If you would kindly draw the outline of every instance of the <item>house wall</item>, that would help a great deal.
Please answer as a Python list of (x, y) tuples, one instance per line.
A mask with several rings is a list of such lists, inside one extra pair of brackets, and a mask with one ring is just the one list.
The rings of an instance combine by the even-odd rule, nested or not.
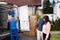
[(54, 7), (54, 11), (52, 12), (57, 16), (55, 17), (59, 17), (60, 19), (60, 3), (56, 3)]
[[(55, 17), (59, 15), (56, 14), (58, 9), (56, 10), (57, 7), (55, 5), (54, 10), (54, 14), (43, 14), (49, 16), (50, 21), (52, 21), (52, 19), (55, 21), (57, 17)], [(34, 14), (35, 10), (35, 6), (32, 7), (31, 5), (29, 8), (28, 6), (28, 15), (30, 15)], [(17, 8), (15, 8), (15, 12), (18, 17), (18, 15)], [(40, 11), (40, 9), (38, 13), (39, 15)], [(52, 16), (53, 16), (53, 17), (52, 18)]]
[(35, 7), (31, 7), (33, 6), (29, 7), (28, 6), (29, 13), (27, 14), (31, 15), (34, 14), (35, 10)]
[[(32, 7), (32, 6), (28, 7), (28, 15), (31, 15), (34, 14), (35, 11), (35, 7)], [(19, 10), (18, 11), (19, 7), (17, 7), (15, 6), (16, 8), (13, 9), (15, 10), (15, 14), (18, 16), (19, 15), (19, 12), (18, 12)], [(17, 8), (18, 8), (18, 9)]]

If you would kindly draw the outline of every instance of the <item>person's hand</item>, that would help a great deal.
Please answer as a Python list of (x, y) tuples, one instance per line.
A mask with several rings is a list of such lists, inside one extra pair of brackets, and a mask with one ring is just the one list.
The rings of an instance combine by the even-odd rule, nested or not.
[(47, 40), (47, 38), (44, 39)]

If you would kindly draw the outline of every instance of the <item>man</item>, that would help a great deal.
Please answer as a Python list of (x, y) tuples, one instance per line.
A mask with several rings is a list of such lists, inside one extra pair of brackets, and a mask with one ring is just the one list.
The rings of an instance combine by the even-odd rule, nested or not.
[(13, 7), (12, 6), (8, 12), (9, 15), (14, 16), (15, 14), (14, 9), (13, 11)]
[(37, 35), (37, 40), (43, 40), (42, 32), (43, 24), (44, 23), (43, 19), (44, 13), (43, 15), (43, 10), (41, 10), (39, 14), (41, 18), (38, 19), (38, 24)]
[[(8, 16), (9, 14), (8, 19), (10, 19), (9, 15), (10, 16), (12, 16), (10, 17), (15, 16), (15, 11), (14, 13), (13, 7), (10, 7), (10, 8), (8, 12)], [(8, 21), (8, 30), (10, 27), (10, 23)]]
[(18, 40), (18, 31), (16, 26), (17, 24), (17, 19), (13, 18), (15, 17), (13, 15), (12, 18), (7, 21), (10, 23), (10, 36), (11, 40), (14, 40), (14, 34), (16, 34), (16, 40)]

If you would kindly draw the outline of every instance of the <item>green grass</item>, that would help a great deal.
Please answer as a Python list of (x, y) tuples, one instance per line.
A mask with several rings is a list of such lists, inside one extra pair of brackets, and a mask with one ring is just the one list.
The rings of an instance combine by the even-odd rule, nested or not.
[(60, 40), (60, 34), (51, 34), (51, 39), (49, 40)]

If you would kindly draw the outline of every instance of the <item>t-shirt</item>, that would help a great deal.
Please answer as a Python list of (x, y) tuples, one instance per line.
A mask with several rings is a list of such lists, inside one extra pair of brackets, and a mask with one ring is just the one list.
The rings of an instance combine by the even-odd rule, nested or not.
[(43, 22), (43, 18), (39, 18), (38, 21), (38, 30), (41, 31), (42, 31), (44, 20)]
[(17, 19), (13, 18), (7, 21), (10, 23), (10, 29), (16, 29), (17, 27), (16, 28), (17, 23)]
[(13, 11), (8, 11), (8, 14), (12, 16), (16, 15), (15, 14), (15, 12)]

